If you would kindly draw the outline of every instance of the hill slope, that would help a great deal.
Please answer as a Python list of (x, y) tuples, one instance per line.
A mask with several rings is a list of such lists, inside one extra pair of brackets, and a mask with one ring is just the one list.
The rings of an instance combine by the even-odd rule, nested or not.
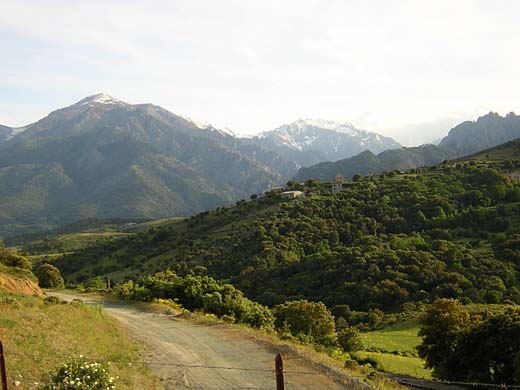
[(491, 161), (489, 162), (497, 161), (520, 160), (520, 138), (495, 147), (480, 151), (476, 153), (459, 159), (454, 161)]
[(10, 293), (32, 295), (42, 295), (42, 291), (38, 285), (38, 280), (31, 270), (31, 263), (27, 258), (23, 257), (4, 249), (2, 242), (0, 240), (0, 293), (4, 290)]
[[(470, 162), (444, 165), (419, 175), (403, 175), (382, 179), (374, 177), (357, 183), (347, 183), (339, 194), (332, 196), (329, 185), (310, 183), (305, 199), (288, 201), (273, 193), (251, 202), (244, 202), (230, 208), (222, 208), (121, 240), (86, 249), (60, 259), (56, 263), (69, 280), (84, 281), (100, 274), (117, 280), (149, 274), (170, 267), (178, 273), (207, 273), (218, 278), (228, 279), (252, 298), (266, 304), (275, 304), (290, 299), (322, 300), (329, 306), (347, 304), (354, 309), (380, 308), (393, 311), (406, 302), (427, 302), (439, 297), (458, 297), (467, 301), (493, 303), (509, 299), (520, 303), (520, 268), (516, 260), (520, 253), (520, 188), (503, 174), (506, 163), (496, 161), (490, 164)], [(514, 163), (519, 170), (520, 161)]]
[(363, 175), (376, 174), (386, 171), (401, 170), (432, 165), (455, 156), (451, 152), (433, 145), (424, 145), (419, 147), (404, 148), (384, 151), (376, 156), (376, 155), (369, 151), (363, 152), (356, 156), (334, 162), (325, 162), (306, 168), (301, 168), (295, 176), (295, 180), (302, 181), (312, 178), (329, 181), (339, 174), (349, 179), (355, 174), (359, 173)]
[(206, 128), (151, 104), (131, 105), (103, 94), (86, 98), (71, 106), (55, 111), (0, 145), (0, 234), (5, 233), (9, 225), (57, 225), (88, 217), (115, 218), (156, 218), (178, 215), (187, 215), (224, 204), (285, 181), (296, 169), (296, 165), (275, 154), (252, 145), (237, 144), (232, 136), (210, 126)]

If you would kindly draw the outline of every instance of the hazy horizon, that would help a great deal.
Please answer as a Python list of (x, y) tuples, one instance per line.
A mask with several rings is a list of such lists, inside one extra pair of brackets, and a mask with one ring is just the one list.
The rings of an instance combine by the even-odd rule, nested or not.
[(55, 109), (69, 105), (88, 95), (103, 92), (130, 103), (154, 103), (171, 111), (220, 127), (227, 127), (239, 134), (251, 134), (269, 130), (301, 118), (318, 118), (351, 123), (357, 127), (390, 136), (407, 146), (430, 142), (447, 134), (450, 128), (465, 120), (472, 120), (493, 110), (502, 114), (518, 110), (520, 91), (519, 60), (515, 52), (520, 36), (515, 17), (520, 10), (520, 4), (512, 1), (501, 2), (500, 7), (484, 1), (395, 2), (289, 1), (281, 3), (274, 1), (172, 1), (164, 2), (125, 1), (76, 3), (59, 0), (45, 2), (0, 0), (0, 42), (6, 55), (1, 63), (0, 97), (3, 103), (0, 109), (0, 124), (17, 127), (36, 121)]

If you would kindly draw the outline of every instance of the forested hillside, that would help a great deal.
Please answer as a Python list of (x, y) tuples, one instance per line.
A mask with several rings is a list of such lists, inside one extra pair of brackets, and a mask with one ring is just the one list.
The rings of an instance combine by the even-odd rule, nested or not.
[(281, 183), (294, 174), (298, 166), (276, 154), (252, 145), (241, 144), (236, 138), (219, 129), (197, 123), (150, 104), (132, 105), (103, 94), (98, 94), (84, 99), (75, 104), (55, 111), (39, 121), (24, 128), (23, 132), (7, 128), (0, 129), (0, 137), (6, 141), (0, 143), (0, 237), (53, 228), (85, 218), (159, 218), (189, 215), (224, 204)]
[(424, 146), (387, 150), (376, 155), (370, 151), (365, 151), (353, 157), (333, 162), (325, 162), (308, 167), (301, 168), (295, 176), (295, 180), (302, 181), (312, 178), (329, 181), (339, 174), (347, 178), (352, 178), (354, 174), (370, 175), (371, 174), (378, 174), (385, 171), (400, 170), (407, 170), (413, 168), (429, 166), (444, 161), (442, 160), (454, 158), (455, 154), (449, 150), (433, 145), (422, 145)]
[(330, 307), (347, 304), (354, 309), (380, 308), (384, 310), (398, 310), (407, 302), (430, 302), (439, 297), (457, 297), (466, 302), (498, 303), (508, 300), (520, 302), (519, 266), (520, 246), (520, 187), (507, 176), (508, 172), (520, 169), (520, 159), (489, 162), (470, 161), (434, 166), (420, 173), (390, 174), (347, 183), (339, 194), (332, 195), (329, 184), (308, 180), (303, 189), (296, 182), (293, 187), (306, 190), (306, 199), (286, 200), (275, 193), (248, 202), (242, 201), (231, 207), (223, 207), (197, 215), (191, 218), (117, 241), (83, 250), (63, 258), (56, 263), (69, 281), (85, 281), (99, 275), (121, 280), (169, 268), (181, 275), (190, 273), (205, 274), (229, 280), (251, 298), (265, 304), (272, 305), (291, 299), (305, 298), (324, 302)]

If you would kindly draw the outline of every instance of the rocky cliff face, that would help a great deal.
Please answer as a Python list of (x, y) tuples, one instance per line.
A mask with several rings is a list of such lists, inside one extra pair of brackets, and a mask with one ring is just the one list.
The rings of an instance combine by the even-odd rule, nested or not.
[(492, 112), (484, 116), (480, 117), (475, 121), (467, 121), (462, 123), (451, 129), (449, 133), (438, 145), (444, 148), (451, 150), (459, 157), (465, 156), (486, 149), (502, 144), (515, 139), (520, 138), (520, 116), (510, 113), (504, 117)]

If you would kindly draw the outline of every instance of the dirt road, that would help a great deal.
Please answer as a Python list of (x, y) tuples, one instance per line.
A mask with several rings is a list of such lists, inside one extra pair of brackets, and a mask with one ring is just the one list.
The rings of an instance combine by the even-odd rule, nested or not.
[[(156, 314), (143, 311), (131, 305), (105, 302), (100, 298), (92, 298), (79, 294), (60, 292), (47, 293), (68, 301), (77, 298), (91, 304), (102, 304), (107, 312), (130, 330), (133, 335), (150, 346), (145, 360), (158, 364), (149, 364), (161, 379), (165, 389), (261, 389), (272, 390), (276, 388), (273, 370), (275, 353), (256, 343), (253, 338), (240, 331), (222, 326), (196, 324), (173, 316)], [(285, 358), (286, 382), (286, 389), (340, 389), (345, 388), (331, 379), (312, 370), (294, 359)], [(305, 372), (305, 374), (295, 374), (290, 372)]]

